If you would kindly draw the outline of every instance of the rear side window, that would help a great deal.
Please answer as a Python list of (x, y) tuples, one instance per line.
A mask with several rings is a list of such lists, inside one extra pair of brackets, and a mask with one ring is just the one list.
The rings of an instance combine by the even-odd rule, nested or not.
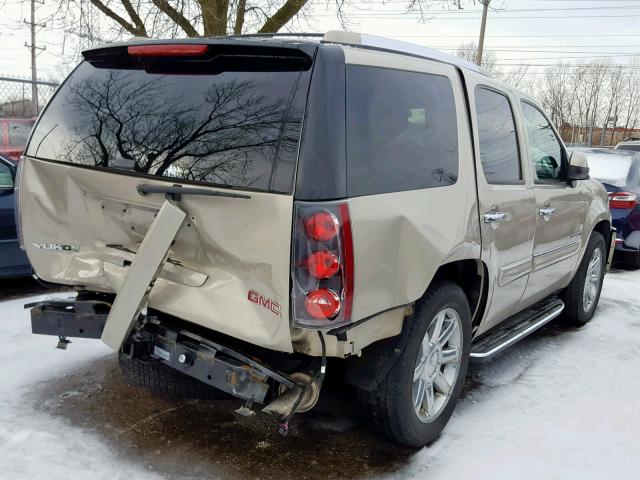
[[(141, 68), (98, 68), (84, 61), (60, 89), (38, 122), (26, 154), (41, 159), (66, 162), (92, 167), (124, 170), (140, 174), (215, 185), (285, 193), (291, 193), (310, 69), (278, 65), (267, 71), (250, 71), (244, 66), (242, 71), (221, 71), (214, 66), (209, 71), (190, 74), (179, 63), (164, 65), (165, 72), (146, 71)], [(246, 65), (252, 59), (243, 59)]]
[(521, 183), (522, 175), (514, 120), (512, 110), (508, 99), (505, 95), (489, 89), (480, 87), (476, 89), (475, 97), (480, 157), (485, 178), (488, 183), (499, 184)]
[(347, 188), (349, 197), (445, 186), (455, 184), (458, 174), (458, 131), (453, 91), (449, 79), (443, 76), (361, 66), (347, 66), (346, 109), (347, 129)]

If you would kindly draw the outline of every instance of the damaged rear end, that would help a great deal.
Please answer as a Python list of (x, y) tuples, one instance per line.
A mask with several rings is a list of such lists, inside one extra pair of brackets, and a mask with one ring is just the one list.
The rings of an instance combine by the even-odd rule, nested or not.
[[(248, 401), (264, 402), (270, 387), (304, 390), (300, 381), (278, 371), (288, 366), (279, 360), (293, 351), (290, 312), (291, 251), (294, 208), (293, 190), (303, 122), (317, 45), (265, 41), (209, 40), (204, 43), (175, 42), (170, 44), (153, 42), (112, 46), (85, 51), (85, 59), (62, 85), (38, 121), (22, 163), (19, 200), (22, 243), (38, 277), (46, 282), (72, 286), (79, 292), (76, 299), (31, 305), (33, 332), (60, 336), (64, 345), (68, 336), (99, 338), (125, 355), (151, 358)], [(251, 358), (257, 348), (277, 365), (272, 368)]]

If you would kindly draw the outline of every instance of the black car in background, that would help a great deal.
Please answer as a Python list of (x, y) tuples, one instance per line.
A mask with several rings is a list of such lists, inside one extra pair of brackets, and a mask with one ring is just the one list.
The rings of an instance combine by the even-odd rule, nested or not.
[[(615, 256), (625, 264), (633, 268), (640, 268), (640, 152), (633, 150), (616, 147), (616, 149), (594, 148), (575, 148), (587, 156), (591, 177), (600, 181), (606, 189), (609, 195), (609, 205), (611, 213), (613, 226), (617, 229)], [(639, 147), (640, 142), (636, 142)]]
[(15, 209), (14, 196), (16, 171), (17, 167), (14, 161), (4, 155), (0, 155), (0, 279), (26, 276), (31, 275), (32, 270), (26, 255), (20, 248), (16, 230), (14, 207)]

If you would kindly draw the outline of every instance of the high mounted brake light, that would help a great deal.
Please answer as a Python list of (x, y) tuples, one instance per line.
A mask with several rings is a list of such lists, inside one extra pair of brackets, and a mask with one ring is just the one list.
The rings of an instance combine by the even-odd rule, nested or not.
[(638, 203), (637, 200), (638, 197), (636, 193), (627, 192), (623, 191), (617, 192), (609, 192), (609, 204), (610, 208), (623, 209), (630, 209), (635, 208)]
[(321, 329), (343, 325), (351, 321), (354, 282), (353, 277), (354, 267), (353, 242), (348, 203), (326, 203), (318, 204), (297, 202), (295, 209), (294, 239), (292, 269), (292, 314), (294, 326)]
[(202, 44), (153, 44), (151, 45), (128, 46), (127, 51), (130, 56), (141, 57), (169, 57), (192, 56), (203, 56), (208, 50), (210, 45)]

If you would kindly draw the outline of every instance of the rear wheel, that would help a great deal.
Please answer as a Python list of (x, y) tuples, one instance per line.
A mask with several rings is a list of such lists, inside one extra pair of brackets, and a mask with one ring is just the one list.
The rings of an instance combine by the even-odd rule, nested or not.
[(119, 352), (119, 364), (123, 377), (126, 382), (146, 389), (155, 394), (177, 399), (195, 399), (218, 400), (232, 398), (226, 393), (175, 370), (155, 360), (145, 360), (126, 356)]
[(419, 447), (431, 442), (439, 436), (449, 419), (460, 395), (466, 375), (469, 359), (471, 331), (471, 322), (469, 308), (465, 294), (459, 286), (447, 281), (435, 284), (417, 304), (407, 343), (398, 361), (374, 392), (359, 391), (359, 395), (364, 412), (376, 430), (391, 439), (408, 446)]
[(599, 300), (606, 267), (606, 246), (603, 236), (597, 232), (592, 232), (579, 267), (573, 279), (565, 291), (564, 296), (565, 308), (563, 314), (563, 318), (574, 325), (581, 326), (590, 321), (594, 314)]

